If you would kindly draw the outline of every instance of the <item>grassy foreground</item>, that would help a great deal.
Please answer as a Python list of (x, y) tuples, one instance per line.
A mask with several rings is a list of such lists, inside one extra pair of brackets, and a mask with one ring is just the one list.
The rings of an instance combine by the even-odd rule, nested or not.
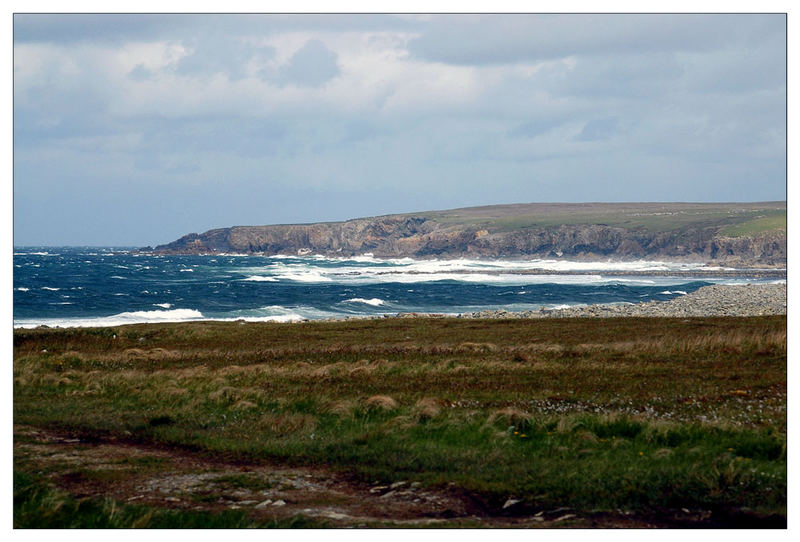
[[(401, 319), (293, 324), (214, 322), (126, 326), (117, 328), (14, 330), (14, 424), (83, 437), (88, 442), (115, 439), (241, 463), (323, 467), (357, 484), (384, 485), (400, 482), (467, 495), (480, 517), (535, 516), (538, 511), (567, 509), (578, 518), (635, 515), (669, 526), (682, 513), (714, 526), (785, 526), (786, 510), (786, 317), (749, 318), (507, 320)], [(53, 526), (316, 526), (296, 519), (258, 520), (247, 511), (195, 513), (138, 509), (120, 505), (114, 523), (103, 515), (108, 503), (73, 501), (60, 487), (66, 479), (115, 480), (127, 470), (107, 471), (53, 460), (44, 469), (41, 457), (21, 450), (26, 438), (15, 434), (15, 523), (18, 527)], [(36, 503), (60, 494), (70, 508), (70, 523), (61, 524)], [(81, 509), (100, 518), (80, 523)], [(158, 461), (141, 463), (155, 473)]]

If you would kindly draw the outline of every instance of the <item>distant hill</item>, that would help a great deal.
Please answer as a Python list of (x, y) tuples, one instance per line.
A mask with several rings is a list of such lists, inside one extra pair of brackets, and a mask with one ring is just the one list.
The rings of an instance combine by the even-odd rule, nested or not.
[(211, 230), (202, 234), (192, 233), (166, 245), (157, 246), (154, 252), (174, 254), (222, 253), (299, 254), (320, 254), (334, 256), (349, 256), (371, 253), (378, 257), (452, 258), (457, 257), (513, 258), (528, 257), (577, 259), (631, 259), (654, 258), (717, 262), (729, 265), (786, 266), (786, 202), (761, 202), (757, 203), (537, 203), (488, 206), (362, 218), (339, 222), (287, 225), (241, 226)]

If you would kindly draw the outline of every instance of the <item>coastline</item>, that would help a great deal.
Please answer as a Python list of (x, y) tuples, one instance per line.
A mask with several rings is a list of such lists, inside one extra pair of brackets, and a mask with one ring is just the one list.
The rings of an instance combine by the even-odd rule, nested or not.
[[(691, 293), (666, 301), (651, 301), (634, 304), (597, 304), (554, 309), (543, 308), (529, 311), (509, 311), (502, 309), (489, 309), (481, 311), (455, 314), (409, 312), (376, 316), (353, 316), (342, 318), (328, 318), (321, 321), (344, 321), (401, 318), (448, 318), (471, 319), (522, 319), (569, 318), (649, 317), (655, 318), (694, 317), (744, 317), (778, 315), (787, 315), (786, 283), (769, 283), (767, 284), (719, 285), (705, 286)], [(290, 323), (316, 322), (321, 320), (301, 320)]]
[(559, 309), (541, 309), (537, 311), (512, 312), (501, 310), (490, 310), (460, 315), (459, 318), (558, 318), (603, 317), (719, 317), (726, 316), (743, 317), (786, 314), (786, 283), (778, 284), (710, 285), (668, 301), (650, 301), (632, 305), (626, 304), (592, 305)]
[(77, 327), (114, 327), (130, 325), (147, 325), (188, 322), (227, 322), (232, 324), (248, 322), (258, 322), (296, 324), (320, 322), (343, 322), (350, 321), (416, 318), (499, 319), (586, 318), (633, 317), (671, 318), (680, 317), (745, 317), (787, 314), (786, 283), (779, 283), (705, 286), (691, 293), (666, 301), (651, 301), (634, 304), (596, 304), (547, 309), (544, 305), (541, 309), (515, 312), (502, 309), (488, 309), (480, 311), (455, 314), (410, 312), (373, 315), (359, 315), (313, 319), (304, 318), (292, 319), (231, 319), (193, 318), (165, 319), (149, 322), (117, 322), (93, 325), (78, 324), (74, 325), (14, 325), (14, 329), (67, 329)]

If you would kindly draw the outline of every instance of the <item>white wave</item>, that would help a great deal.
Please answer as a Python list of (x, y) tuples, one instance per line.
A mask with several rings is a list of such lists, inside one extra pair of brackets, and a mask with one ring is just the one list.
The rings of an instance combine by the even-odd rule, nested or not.
[(183, 272), (193, 272), (194, 270), (195, 269), (186, 268), (185, 269), (181, 269), (178, 271)]
[(61, 288), (53, 287), (41, 287), (42, 290), (55, 291), (59, 291), (60, 289)]
[[(710, 266), (700, 263), (643, 260), (625, 261), (608, 260), (604, 261), (581, 261), (549, 259), (533, 259), (495, 260), (462, 258), (441, 260), (437, 259), (417, 260), (411, 258), (391, 259), (380, 259), (369, 253), (360, 256), (344, 257), (328, 257), (317, 255), (306, 260), (342, 263), (350, 261), (361, 263), (368, 263), (399, 266), (407, 271), (422, 272), (432, 272), (474, 270), (528, 270), (593, 272), (616, 271), (680, 271), (703, 270), (726, 270), (731, 268)], [(288, 256), (280, 256), (280, 258), (295, 258)]]
[(242, 280), (246, 281), (267, 282), (277, 282), (278, 280), (277, 278), (270, 276), (266, 276), (252, 275)]
[(160, 303), (158, 304), (152, 304), (155, 306), (161, 307), (167, 309), (171, 308), (172, 306), (172, 304), (168, 303)]
[(567, 309), (579, 306), (580, 305), (572, 304), (553, 304), (549, 305), (545, 305), (546, 309), (557, 310)]
[(379, 306), (384, 305), (385, 301), (379, 298), (363, 299), (365, 298), (351, 298), (353, 299), (348, 299), (343, 302), (356, 303), (360, 303), (367, 304), (373, 306)]
[(59, 256), (60, 254), (51, 253), (47, 252), (14, 252), (13, 255), (16, 256), (34, 255), (41, 256)]
[(14, 290), (19, 291), (25, 292), (29, 291), (29, 288), (23, 287), (19, 287), (14, 289)]
[(674, 291), (666, 290), (658, 293), (662, 294), (667, 295), (672, 295), (676, 294), (681, 295), (687, 295), (687, 291), (677, 290)]
[(216, 318), (210, 319), (216, 321), (236, 321), (259, 322), (276, 322), (280, 323), (291, 322), (295, 322), (309, 319), (299, 314), (292, 313), (286, 314), (266, 316), (244, 316), (233, 318)]
[(114, 276), (110, 276), (109, 278), (116, 279), (123, 279), (124, 281), (124, 277), (115, 275)]
[[(285, 254), (274, 254), (270, 256), (265, 257), (269, 260), (296, 260), (300, 258), (297, 256), (288, 256)], [(319, 257), (324, 258), (324, 255)], [(244, 257), (247, 254), (243, 254)]]
[(140, 323), (161, 323), (200, 320), (205, 317), (199, 311), (191, 309), (174, 309), (163, 311), (141, 311), (127, 312), (105, 317), (50, 318), (34, 319), (22, 319), (14, 321), (14, 328), (29, 328), (41, 325), (65, 327), (104, 327)]
[(244, 320), (250, 322), (284, 322), (330, 318), (341, 318), (347, 316), (345, 313), (333, 312), (323, 310), (308, 306), (301, 306), (289, 308), (278, 305), (262, 307), (257, 309), (249, 309), (234, 311), (218, 316), (209, 317), (209, 319), (219, 321), (231, 321)]
[[(362, 284), (371, 283), (415, 283), (447, 280), (463, 282), (508, 285), (541, 284), (596, 284), (669, 285), (685, 283), (688, 279), (684, 277), (657, 277), (647, 276), (649, 271), (679, 270), (687, 271), (707, 269), (702, 264), (675, 262), (643, 261), (625, 262), (579, 262), (555, 260), (482, 260), (460, 259), (448, 260), (378, 259), (368, 255), (332, 258), (319, 255), (305, 258), (290, 256), (269, 257), (267, 265), (236, 268), (237, 273), (246, 274), (249, 280), (269, 280), (251, 278), (265, 274), (280, 279), (301, 282), (328, 282)], [(604, 271), (641, 272), (641, 277), (632, 276), (624, 277), (601, 276)], [(551, 270), (554, 274), (537, 274), (543, 271)], [(560, 274), (566, 271), (579, 274)], [(538, 271), (531, 275), (525, 271)]]
[(293, 273), (286, 273), (277, 275), (277, 279), (289, 280), (299, 282), (331, 282), (334, 280), (321, 272), (312, 270), (308, 271), (305, 271)]

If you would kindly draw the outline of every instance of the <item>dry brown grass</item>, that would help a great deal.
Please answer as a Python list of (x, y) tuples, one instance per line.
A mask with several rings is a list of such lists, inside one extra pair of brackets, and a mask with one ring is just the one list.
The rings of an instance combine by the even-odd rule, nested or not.
[(232, 409), (237, 410), (243, 410), (243, 411), (255, 409), (259, 406), (254, 403), (246, 400), (238, 400), (232, 407)]
[(301, 413), (264, 413), (257, 423), (257, 427), (276, 436), (285, 436), (294, 434), (298, 432), (312, 430), (316, 426), (317, 418), (313, 415)]
[(497, 345), (491, 343), (463, 342), (458, 345), (457, 352), (496, 352), (498, 349)]
[(426, 420), (434, 418), (440, 414), (442, 410), (441, 400), (431, 397), (419, 399), (415, 405), (415, 414), (418, 420)]
[(218, 403), (231, 403), (239, 399), (242, 392), (237, 388), (230, 386), (224, 386), (209, 394), (208, 397), (211, 401)]
[(335, 401), (326, 406), (325, 411), (339, 416), (346, 417), (351, 416), (356, 406), (354, 401), (350, 400), (338, 400), (340, 401)]
[(529, 413), (514, 407), (508, 407), (494, 411), (491, 413), (487, 420), (487, 425), (493, 425), (501, 421), (506, 426), (513, 426), (517, 427), (530, 422), (532, 418), (531, 414)]
[(189, 390), (185, 388), (173, 386), (169, 386), (164, 390), (167, 397), (174, 398), (178, 398), (185, 397), (189, 395)]
[(397, 409), (399, 405), (394, 399), (388, 396), (384, 395), (375, 395), (370, 397), (365, 400), (365, 405), (369, 408), (377, 409), (385, 411), (391, 411)]

